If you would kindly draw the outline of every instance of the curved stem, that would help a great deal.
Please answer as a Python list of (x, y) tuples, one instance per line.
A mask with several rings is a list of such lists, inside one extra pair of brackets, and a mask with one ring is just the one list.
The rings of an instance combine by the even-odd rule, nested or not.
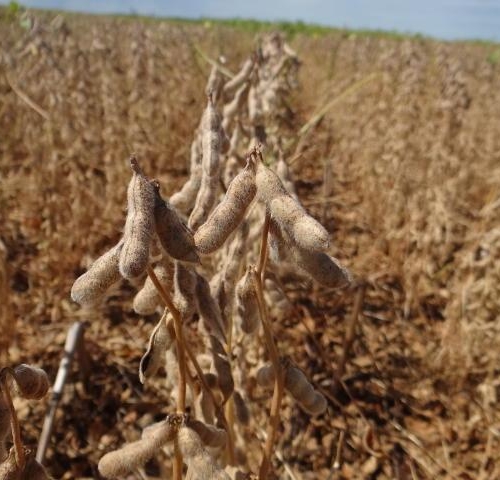
[(9, 373), (15, 380), (15, 376), (13, 372), (10, 368), (3, 368), (0, 374), (0, 392), (3, 396), (7, 407), (9, 411), (11, 429), (14, 447), (16, 461), (17, 465), (21, 471), (24, 469), (25, 463), (25, 454), (21, 438), (20, 427), (16, 412), (13, 403), (6, 377)]

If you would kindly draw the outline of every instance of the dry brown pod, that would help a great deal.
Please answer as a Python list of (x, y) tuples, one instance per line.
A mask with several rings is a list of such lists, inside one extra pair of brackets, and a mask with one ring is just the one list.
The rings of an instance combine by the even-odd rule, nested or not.
[(118, 266), (119, 262), (119, 256), (123, 243), (121, 240), (117, 245), (97, 259), (94, 262), (87, 272), (81, 275), (74, 283), (71, 290), (71, 298), (76, 302), (83, 306), (91, 306), (101, 301), (108, 289), (114, 284), (119, 281), (121, 277)]
[[(316, 391), (303, 372), (298, 368), (284, 360), (283, 367), (285, 370), (285, 388), (294, 398), (303, 410), (312, 415), (318, 415), (322, 413), (326, 410), (327, 404), (326, 400), (320, 392)], [(269, 389), (273, 388), (275, 380), (275, 374), (273, 366), (269, 363), (259, 368), (256, 375), (256, 379), (259, 385)]]
[(255, 267), (250, 266), (242, 277), (238, 282), (236, 286), (236, 308), (237, 314), (240, 320), (240, 326), (243, 331), (248, 334), (253, 333), (259, 325), (259, 313), (256, 286), (254, 278), (255, 272)]
[(224, 82), (223, 76), (218, 67), (214, 65), (211, 70), (207, 83), (205, 90), (206, 95), (212, 95), (213, 101), (216, 102), (219, 98), (223, 88)]
[(275, 375), (274, 368), (271, 363), (267, 363), (259, 368), (256, 374), (256, 378), (257, 382), (260, 386), (265, 388), (269, 388), (269, 389), (274, 387), (275, 379)]
[(130, 162), (133, 173), (127, 192), (127, 216), (124, 229), (123, 238), (123, 246), (120, 252), (119, 261), (119, 268), (120, 272), (124, 278), (131, 279), (135, 278), (142, 274), (148, 266), (150, 246), (154, 232), (155, 224), (154, 218), (155, 200), (156, 193), (153, 184), (145, 177), (140, 168), (135, 157), (131, 156)]
[(210, 335), (211, 354), (212, 353), (214, 367), (218, 377), (218, 385), (224, 397), (224, 402), (226, 402), (231, 395), (234, 389), (234, 382), (231, 370), (231, 366), (226, 352), (221, 342), (214, 336)]
[(231, 156), (225, 161), (224, 171), (222, 177), (223, 183), (226, 189), (241, 170), (242, 166), (241, 161), (235, 156)]
[(211, 396), (203, 389), (202, 389), (200, 393), (196, 398), (194, 407), (195, 407), (196, 416), (203, 419), (206, 423), (213, 423), (215, 416), (215, 406)]
[(245, 83), (250, 76), (252, 72), (255, 62), (255, 57), (253, 54), (250, 58), (245, 61), (242, 67), (234, 77), (223, 85), (223, 92), (227, 93), (239, 87), (244, 83)]
[(220, 153), (223, 154), (227, 154), (231, 147), (231, 143), (230, 139), (227, 134), (226, 130), (223, 125), (221, 125), (220, 134)]
[(242, 221), (246, 211), (253, 199), (256, 192), (255, 177), (255, 164), (253, 160), (249, 159), (246, 166), (232, 181), (223, 199), (210, 215), (205, 223), (199, 227), (195, 234), (194, 238), (197, 249), (202, 253), (207, 254), (217, 250)]
[(147, 351), (141, 359), (139, 369), (139, 376), (140, 382), (144, 384), (145, 380), (155, 374), (164, 361), (164, 357), (166, 350), (170, 348), (175, 338), (175, 334), (173, 330), (172, 319), (171, 314), (165, 311), (160, 320), (154, 329), (150, 337)]
[(316, 281), (322, 285), (327, 287), (336, 288), (344, 287), (350, 284), (353, 280), (349, 270), (342, 266), (337, 259), (322, 252), (313, 252), (300, 248), (292, 249), (293, 258), (298, 266), (310, 275)]
[(345, 287), (353, 281), (352, 277), (348, 269), (341, 265), (337, 259), (323, 252), (317, 251), (313, 251), (299, 247), (295, 242), (291, 240), (287, 232), (283, 230), (275, 219), (271, 219), (269, 232), (270, 258), (278, 265), (284, 261), (288, 261), (297, 266), (314, 280), (326, 287), (335, 288)]
[(177, 261), (175, 262), (174, 285), (174, 295), (173, 300), (176, 307), (185, 319), (190, 318), (195, 313), (196, 303), (196, 291), (197, 277), (196, 273), (191, 266), (183, 264), (182, 262)]
[(247, 404), (242, 395), (238, 390), (235, 390), (233, 394), (233, 398), (236, 416), (239, 422), (244, 425), (248, 425), (250, 421), (250, 411)]
[(322, 394), (316, 391), (302, 371), (298, 368), (291, 365), (286, 368), (285, 377), (285, 387), (304, 410), (311, 415), (317, 415), (322, 413), (326, 410), (327, 404), (326, 400)]
[(305, 211), (301, 205), (293, 198), (288, 194), (284, 196), (273, 198), (268, 206), (272, 216), (278, 222), (280, 226), (286, 230), (290, 237), (299, 247), (312, 251), (325, 251), (329, 246), (329, 235), (325, 228)]
[(257, 188), (257, 193), (259, 200), (263, 202), (269, 210), (273, 218), (281, 227), (287, 231), (291, 240), (295, 242), (300, 247), (314, 251), (325, 251), (329, 245), (329, 235), (325, 228), (305, 211), (298, 201), (291, 196), (276, 173), (259, 161), (257, 168), (256, 180)]
[(242, 129), (239, 121), (237, 121), (234, 126), (231, 136), (230, 141), (230, 147), (227, 153), (229, 157), (230, 156), (237, 156), (237, 153), (241, 138), (242, 134)]
[(167, 443), (174, 440), (179, 425), (167, 422), (159, 427), (149, 431), (145, 437), (137, 441), (129, 443), (117, 450), (105, 454), (100, 460), (98, 466), (99, 471), (104, 477), (111, 478), (117, 478), (128, 474), (144, 464)]
[(44, 397), (47, 393), (50, 387), (50, 383), (47, 375), (45, 371), (39, 368), (24, 364), (20, 364), (12, 369), (12, 375), (15, 380), (16, 388), (20, 396), (27, 399), (34, 399), (38, 400)]
[(217, 464), (204, 447), (203, 443), (198, 434), (191, 428), (184, 426), (178, 431), (178, 442), (179, 448), (184, 459), (188, 466), (186, 476), (186, 480), (230, 480), (230, 477)]
[[(158, 306), (162, 304), (161, 297), (152, 280), (149, 276), (147, 276), (143, 287), (135, 296), (133, 302), (133, 308), (136, 313), (140, 315), (150, 315), (154, 314)], [(173, 287), (174, 265), (168, 258), (163, 258), (161, 262), (154, 266), (153, 270), (156, 276), (166, 291), (170, 291)]]
[(285, 293), (276, 282), (276, 281), (270, 278), (266, 278), (264, 286), (264, 296), (269, 307), (269, 313), (275, 318), (280, 321), (281, 320), (288, 317), (293, 311), (293, 305)]
[(209, 334), (214, 335), (222, 343), (226, 342), (225, 326), (219, 306), (211, 295), (210, 286), (204, 277), (200, 275), (197, 275), (196, 286), (196, 293), (195, 298), (197, 305), (198, 312), (205, 328)]
[(205, 222), (216, 202), (218, 196), (219, 186), (219, 175), (209, 176), (204, 173), (201, 180), (201, 184), (194, 207), (189, 218), (188, 224), (191, 229), (195, 231)]
[(287, 189), (286, 189), (278, 175), (274, 171), (267, 167), (261, 162), (257, 162), (256, 180), (257, 190), (257, 194), (260, 201), (267, 205), (275, 198), (288, 195)]
[(211, 94), (209, 94), (206, 108), (203, 114), (201, 122), (202, 138), (202, 150), (203, 154), (202, 161), (202, 166), (205, 174), (211, 176), (217, 176), (220, 168), (221, 134), (222, 133), (220, 116), (219, 115), (215, 108), (214, 100)]
[(202, 160), (201, 137), (199, 133), (195, 133), (195, 138), (191, 146), (190, 176), (179, 192), (174, 193), (170, 198), (170, 203), (178, 210), (185, 214), (192, 208), (195, 201), (201, 185), (202, 173), (202, 168), (201, 164)]
[(16, 463), (14, 449), (12, 449), (4, 462), (0, 463), (0, 480), (51, 480), (51, 478), (43, 467), (26, 448), (25, 453), (27, 456), (24, 468), (20, 469)]
[(178, 386), (179, 382), (178, 358), (175, 348), (171, 348), (165, 351), (165, 357), (166, 385), (167, 389), (172, 391)]
[(185, 423), (188, 428), (190, 428), (196, 432), (205, 446), (216, 448), (221, 448), (225, 447), (227, 440), (227, 434), (225, 430), (217, 427), (213, 425), (207, 424), (192, 418), (188, 418)]
[(249, 118), (253, 125), (261, 124), (264, 120), (264, 115), (263, 108), (260, 91), (256, 85), (252, 85), (249, 90), (248, 95), (248, 112)]
[(153, 182), (155, 189), (155, 200), (154, 215), (156, 232), (162, 246), (166, 253), (174, 259), (188, 262), (199, 263), (199, 258), (195, 246), (192, 232), (185, 224), (171, 205), (161, 197), (159, 190), (159, 183)]
[(237, 90), (232, 101), (226, 104), (223, 108), (223, 114), (222, 127), (225, 131), (229, 128), (238, 112), (241, 110), (247, 99), (249, 88), (249, 84), (244, 84)]

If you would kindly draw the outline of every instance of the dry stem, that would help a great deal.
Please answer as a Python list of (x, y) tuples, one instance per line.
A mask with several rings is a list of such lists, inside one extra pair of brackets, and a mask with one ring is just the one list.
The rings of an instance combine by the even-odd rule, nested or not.
[[(170, 311), (174, 320), (174, 326), (178, 356), (179, 370), (179, 395), (177, 401), (177, 413), (185, 413), (186, 409), (186, 370), (185, 345), (183, 336), (182, 321), (180, 313), (175, 306), (167, 291), (164, 289), (150, 265), (148, 265), (147, 270), (148, 274), (159, 293), (165, 304)], [(173, 466), (173, 480), (182, 480), (182, 474), (183, 466), (182, 456), (180, 451), (175, 444), (175, 458)]]
[(266, 305), (263, 294), (262, 276), (266, 261), (267, 255), (267, 240), (269, 228), (270, 215), (267, 212), (262, 233), (262, 237), (258, 268), (254, 273), (254, 279), (256, 286), (259, 314), (263, 328), (266, 344), (275, 373), (275, 381), (266, 440), (263, 456), (259, 471), (259, 480), (265, 480), (270, 466), (275, 438), (279, 424), (280, 418), (280, 410), (284, 389), (284, 373), (281, 365), (279, 353), (272, 333), (272, 329), (268, 318)]
[(22, 442), (19, 423), (10, 392), (6, 377), (7, 374), (13, 375), (10, 368), (3, 368), (0, 374), (0, 389), (3, 394), (7, 406), (9, 410), (10, 422), (16, 461), (17, 465), (21, 471), (24, 469), (25, 463), (25, 454)]

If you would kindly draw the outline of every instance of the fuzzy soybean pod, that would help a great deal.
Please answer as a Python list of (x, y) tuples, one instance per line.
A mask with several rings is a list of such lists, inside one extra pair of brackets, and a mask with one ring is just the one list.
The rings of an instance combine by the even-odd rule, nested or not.
[(267, 363), (259, 368), (256, 374), (256, 378), (257, 382), (261, 387), (268, 388), (273, 388), (275, 381), (275, 374), (273, 365), (271, 363)]
[(274, 198), (287, 195), (288, 193), (281, 180), (277, 174), (274, 171), (267, 167), (261, 162), (257, 162), (256, 182), (258, 199), (264, 204), (269, 205)]
[(252, 85), (249, 90), (248, 95), (248, 112), (250, 121), (254, 125), (260, 124), (264, 119), (263, 107), (261, 97), (259, 90), (256, 85)]
[(231, 92), (239, 87), (244, 83), (245, 83), (250, 76), (252, 72), (255, 62), (255, 57), (253, 54), (250, 58), (245, 61), (242, 67), (236, 75), (230, 80), (224, 84), (223, 91), (225, 93)]
[(227, 441), (227, 434), (225, 430), (221, 428), (217, 428), (216, 426), (207, 424), (193, 418), (189, 418), (186, 422), (186, 426), (194, 430), (198, 435), (203, 444), (206, 446), (217, 448), (221, 448), (225, 446)]
[(167, 443), (174, 440), (176, 434), (177, 428), (167, 422), (160, 428), (156, 428), (152, 430), (143, 438), (137, 441), (126, 444), (121, 448), (115, 451), (108, 453), (101, 458), (98, 465), (99, 472), (106, 478), (115, 478), (124, 476), (128, 474), (144, 464)]
[(218, 99), (222, 90), (223, 84), (223, 76), (218, 67), (214, 65), (210, 73), (205, 90), (206, 95), (212, 95), (213, 100), (215, 103)]
[(322, 394), (316, 391), (302, 371), (296, 367), (290, 365), (286, 370), (285, 377), (285, 387), (304, 410), (311, 415), (317, 415), (322, 413), (326, 410), (327, 404), (326, 400)]
[(256, 288), (254, 279), (255, 267), (249, 266), (245, 274), (236, 285), (236, 306), (241, 328), (245, 333), (249, 334), (254, 332), (258, 326), (259, 322), (259, 313)]
[(352, 281), (352, 277), (348, 269), (341, 265), (339, 261), (334, 257), (330, 256), (323, 252), (312, 251), (296, 247), (291, 249), (292, 257), (296, 264), (312, 278), (319, 283), (324, 286), (332, 288), (338, 288), (348, 286)]
[(325, 251), (329, 246), (329, 237), (328, 233), (324, 227), (312, 217), (308, 215), (297, 200), (296, 200), (288, 194), (286, 195), (277, 197), (271, 200), (269, 207), (271, 214), (276, 221), (286, 230), (290, 237), (299, 247), (313, 251)]
[(290, 237), (295, 243), (303, 248), (318, 251), (325, 251), (329, 245), (329, 238), (328, 233), (324, 227), (312, 217), (308, 215), (299, 202), (290, 195), (276, 173), (259, 162), (257, 168), (256, 181), (258, 198), (267, 206), (272, 216), (279, 225), (286, 230)]
[(235, 117), (245, 104), (248, 94), (249, 88), (249, 84), (243, 84), (237, 91), (232, 101), (227, 104), (223, 107), (223, 113), (222, 128), (227, 131), (232, 122)]
[(211, 211), (214, 206), (218, 196), (219, 184), (219, 176), (209, 176), (204, 173), (201, 180), (201, 184), (194, 207), (189, 218), (188, 224), (191, 229), (195, 231), (206, 221)]
[(181, 262), (175, 261), (174, 288), (174, 296), (173, 300), (176, 307), (179, 311), (184, 319), (188, 319), (195, 312), (196, 302), (195, 298), (196, 294), (196, 289), (197, 277), (195, 271), (190, 266), (182, 264)]
[(118, 268), (120, 252), (122, 248), (123, 243), (121, 240), (117, 245), (97, 259), (94, 262), (87, 272), (81, 275), (74, 283), (71, 289), (71, 299), (83, 306), (91, 306), (96, 304), (101, 301), (108, 289), (114, 284), (120, 280), (121, 276)]
[(179, 192), (174, 193), (170, 198), (170, 203), (178, 210), (185, 214), (187, 214), (192, 207), (195, 201), (201, 185), (202, 173), (202, 168), (201, 164), (202, 160), (201, 137), (198, 132), (191, 146), (190, 176)]
[(16, 462), (16, 458), (13, 448), (7, 457), (0, 465), (0, 480), (51, 480), (51, 478), (43, 467), (31, 454), (26, 460), (24, 467), (20, 469)]
[(129, 184), (127, 194), (127, 204), (128, 208), (123, 237), (123, 246), (120, 253), (119, 262), (119, 269), (122, 276), (128, 279), (132, 279), (137, 277), (145, 271), (149, 262), (149, 252), (155, 225), (154, 215), (156, 194), (154, 186), (144, 175), (140, 169), (135, 157), (131, 157), (130, 161), (133, 172), (132, 178)]
[(34, 399), (38, 400), (44, 397), (47, 393), (50, 387), (49, 379), (45, 371), (39, 368), (24, 364), (20, 364), (12, 369), (12, 375), (14, 378), (18, 392), (23, 398), (30, 399)]
[(186, 480), (230, 480), (229, 475), (218, 466), (216, 462), (206, 450), (197, 432), (187, 426), (183, 426), (178, 433), (178, 444), (182, 455), (188, 467), (186, 475)]
[(214, 176), (218, 174), (220, 163), (221, 137), (221, 123), (219, 114), (216, 110), (212, 96), (209, 94), (207, 106), (203, 114), (201, 122), (202, 138), (202, 150), (203, 154), (202, 161), (202, 167), (206, 175)]
[(236, 229), (243, 219), (246, 211), (253, 199), (256, 193), (255, 174), (255, 163), (250, 159), (246, 166), (232, 181), (223, 199), (210, 215), (205, 223), (199, 227), (195, 234), (194, 239), (198, 251), (204, 254), (209, 254), (221, 247), (224, 242), (232, 232)]
[(171, 314), (165, 312), (151, 334), (149, 341), (147, 350), (140, 362), (139, 371), (139, 376), (140, 382), (144, 384), (146, 379), (154, 375), (162, 364), (166, 350), (169, 349), (172, 344), (175, 337), (173, 330)]
[(210, 334), (210, 342), (214, 368), (217, 373), (219, 387), (224, 397), (224, 403), (228, 400), (234, 390), (234, 382), (231, 370), (231, 366), (226, 352), (221, 342), (214, 336)]
[(233, 129), (230, 140), (230, 147), (228, 151), (228, 156), (233, 156), (237, 155), (237, 153), (241, 138), (242, 134), (242, 130), (240, 124), (240, 122), (236, 122), (236, 123)]
[(226, 342), (225, 327), (219, 305), (217, 303), (211, 295), (210, 286), (206, 279), (202, 275), (197, 275), (196, 286), (196, 293), (195, 297), (199, 314), (208, 333), (215, 336), (221, 342)]
[(244, 425), (248, 425), (250, 421), (250, 412), (247, 404), (244, 399), (242, 395), (239, 391), (235, 390), (233, 394), (233, 398), (236, 416), (239, 422)]
[[(155, 313), (157, 307), (162, 304), (161, 297), (153, 282), (149, 276), (146, 279), (142, 288), (135, 296), (133, 302), (133, 308), (136, 313), (140, 315), (151, 315)], [(174, 264), (167, 258), (163, 258), (161, 262), (154, 266), (153, 270), (156, 276), (165, 289), (168, 291), (172, 288), (173, 284), (174, 270)]]
[(352, 277), (349, 271), (335, 258), (323, 252), (313, 251), (301, 248), (294, 243), (288, 234), (278, 224), (275, 219), (271, 219), (269, 233), (270, 259), (278, 265), (283, 265), (283, 262), (289, 262), (296, 267), (297, 266), (305, 273), (314, 280), (326, 287), (335, 288), (345, 287), (352, 282)]
[(166, 201), (161, 196), (159, 192), (159, 184), (154, 181), (155, 189), (155, 199), (154, 216), (156, 232), (162, 246), (166, 253), (175, 259), (187, 262), (199, 263), (199, 258), (196, 250), (192, 232), (181, 219), (173, 207)]

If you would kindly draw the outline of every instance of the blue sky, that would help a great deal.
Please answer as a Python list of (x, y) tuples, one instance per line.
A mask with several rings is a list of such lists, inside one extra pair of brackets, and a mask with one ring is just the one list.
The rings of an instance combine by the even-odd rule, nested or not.
[[(340, 27), (379, 29), (423, 34), (445, 39), (459, 39), (474, 38), (500, 41), (500, 0), (318, 0), (148, 0), (111, 0), (107, 1), (93, 0), (21, 0), (21, 4), (28, 6), (100, 13), (136, 13), (146, 15), (171, 16), (195, 18), (202, 16), (222, 18), (227, 17), (237, 17), (267, 20), (296, 20)], [(0, 0), (4, 4), (9, 1)]]

